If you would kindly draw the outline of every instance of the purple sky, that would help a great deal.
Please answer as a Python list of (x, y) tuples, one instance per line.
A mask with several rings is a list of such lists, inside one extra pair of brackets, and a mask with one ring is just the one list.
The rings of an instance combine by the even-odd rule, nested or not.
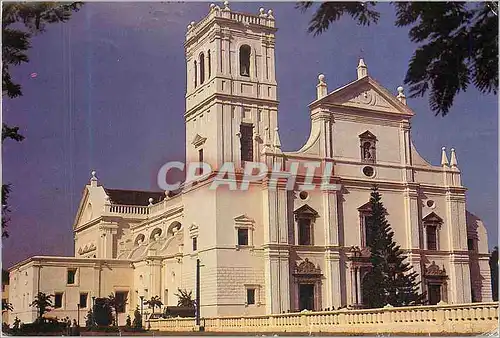
[[(208, 11), (210, 3), (87, 3), (68, 23), (49, 26), (46, 33), (35, 37), (29, 52), (30, 62), (14, 69), (13, 76), (23, 87), (24, 97), (3, 101), (3, 119), (9, 124), (20, 126), (26, 138), (23, 142), (6, 141), (3, 148), (3, 181), (12, 184), (10, 238), (3, 241), (3, 263), (7, 266), (33, 255), (73, 255), (72, 223), (85, 185), (89, 181), (91, 169), (95, 169), (100, 182), (110, 188), (158, 190), (156, 176), (158, 169), (168, 160), (184, 160), (184, 123), (185, 67), (183, 43), (187, 24), (192, 21), (199, 21)], [(407, 29), (394, 27), (394, 11), (388, 3), (380, 3), (381, 18), (377, 26), (360, 27), (347, 17), (336, 23), (322, 36), (314, 37), (306, 31), (312, 12), (303, 14), (290, 3), (230, 3), (232, 10), (257, 13), (260, 6), (273, 9), (278, 27), (276, 46), (280, 134), (284, 150), (297, 150), (309, 136), (310, 122), (307, 106), (315, 97), (318, 73), (324, 73), (330, 91), (355, 79), (357, 61), (362, 52), (368, 67), (369, 74), (392, 92), (403, 82), (409, 60), (415, 48), (407, 36)], [(439, 163), (441, 146), (455, 147), (464, 184), (468, 189), (467, 197), (468, 209), (484, 220), (489, 231), (490, 248), (497, 242), (497, 168), (498, 97), (482, 95), (472, 88), (466, 93), (458, 96), (448, 117), (435, 117), (429, 108), (427, 98), (407, 100), (416, 115), (412, 120), (412, 138), (420, 154), (434, 165)]]

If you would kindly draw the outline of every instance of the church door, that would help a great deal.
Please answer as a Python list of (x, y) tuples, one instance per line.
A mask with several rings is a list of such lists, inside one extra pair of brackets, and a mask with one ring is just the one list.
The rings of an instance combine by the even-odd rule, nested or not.
[(314, 312), (314, 284), (299, 284), (299, 310), (301, 311), (305, 309), (308, 310), (313, 310)]
[(429, 297), (429, 305), (435, 305), (440, 302), (441, 298), (441, 285), (437, 284), (430, 284), (428, 285)]

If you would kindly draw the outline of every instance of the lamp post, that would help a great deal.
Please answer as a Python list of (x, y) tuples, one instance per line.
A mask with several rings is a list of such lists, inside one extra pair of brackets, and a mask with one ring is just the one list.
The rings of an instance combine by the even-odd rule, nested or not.
[(200, 324), (200, 259), (197, 259), (196, 264), (196, 324), (199, 328)]
[(140, 296), (141, 302), (141, 327), (143, 327), (143, 320), (144, 322), (143, 315), (143, 302), (144, 296), (142, 295)]

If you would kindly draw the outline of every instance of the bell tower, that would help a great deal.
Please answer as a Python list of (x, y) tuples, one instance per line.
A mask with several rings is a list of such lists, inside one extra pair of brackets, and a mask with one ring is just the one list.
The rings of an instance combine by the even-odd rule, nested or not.
[(263, 141), (277, 126), (277, 85), (275, 73), (275, 20), (271, 9), (266, 13), (262, 7), (256, 15), (233, 12), (226, 1), (222, 7), (211, 4), (208, 15), (198, 22), (191, 22), (187, 28), (185, 47), (187, 68), (186, 109), (185, 115), (186, 133), (186, 163), (201, 161), (209, 163), (215, 171), (225, 162), (233, 162), (236, 168), (240, 168), (244, 161), (258, 161), (263, 147)]

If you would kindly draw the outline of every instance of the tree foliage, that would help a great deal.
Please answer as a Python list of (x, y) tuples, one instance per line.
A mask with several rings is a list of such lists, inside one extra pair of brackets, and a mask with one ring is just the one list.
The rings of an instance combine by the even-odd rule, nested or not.
[(35, 298), (31, 304), (28, 306), (34, 307), (38, 309), (38, 318), (42, 318), (42, 316), (46, 313), (50, 311), (53, 306), (52, 301), (53, 295), (49, 295), (41, 292), (38, 292), (37, 296), (35, 296)]
[(151, 307), (153, 314), (155, 309), (157, 306), (160, 310), (163, 304), (159, 296), (155, 296), (150, 299), (151, 300), (146, 300), (144, 303), (144, 304), (149, 306), (150, 309)]
[[(457, 2), (392, 2), (396, 10), (396, 27), (409, 27), (409, 39), (419, 44), (410, 61), (404, 83), (410, 86), (410, 97), (422, 97), (429, 91), (429, 106), (436, 115), (447, 115), (457, 94), (466, 91), (472, 83), (480, 92), (497, 94), (498, 86), (498, 23), (496, 2), (479, 2), (475, 3)], [(321, 2), (317, 8), (310, 22), (309, 31), (317, 35), (327, 30), (331, 24), (347, 14), (353, 18), (360, 25), (376, 24), (381, 14), (375, 10), (377, 2)], [(313, 6), (314, 2), (301, 2), (296, 6), (305, 12)]]
[(496, 245), (491, 253), (489, 260), (490, 271), (491, 275), (492, 297), (493, 301), (498, 301), (498, 289), (499, 285), (498, 280), (498, 265), (499, 263), (498, 248)]
[(9, 311), (13, 311), (13, 307), (12, 304), (7, 301), (8, 300), (2, 299), (2, 313)]
[(110, 308), (114, 311), (115, 315), (115, 322), (117, 326), (118, 324), (118, 317), (119, 309), (124, 308), (127, 302), (127, 298), (122, 299), (116, 298), (115, 294), (111, 293), (106, 300)]
[(93, 311), (95, 324), (99, 326), (108, 326), (112, 324), (113, 318), (112, 307), (110, 306), (109, 299), (105, 298), (96, 298), (95, 301)]
[(174, 295), (178, 297), (178, 306), (189, 307), (194, 307), (195, 302), (192, 298), (192, 291), (182, 290), (179, 288), (177, 294)]
[(403, 252), (393, 239), (394, 233), (386, 219), (386, 211), (381, 200), (381, 196), (376, 186), (374, 186), (371, 194), (370, 203), (372, 213), (367, 222), (367, 231), (370, 235), (367, 239), (367, 245), (371, 251), (370, 255), (371, 269), (363, 279), (363, 301), (371, 308), (381, 308), (388, 304), (395, 306), (410, 306), (423, 304), (425, 300), (425, 295), (419, 293), (419, 282), (417, 282), (418, 274), (414, 271), (409, 263), (405, 263), (406, 257)]
[(136, 308), (134, 311), (134, 315), (133, 324), (132, 322), (133, 327), (137, 329), (142, 328), (142, 316), (139, 310), (139, 308), (137, 305)]

